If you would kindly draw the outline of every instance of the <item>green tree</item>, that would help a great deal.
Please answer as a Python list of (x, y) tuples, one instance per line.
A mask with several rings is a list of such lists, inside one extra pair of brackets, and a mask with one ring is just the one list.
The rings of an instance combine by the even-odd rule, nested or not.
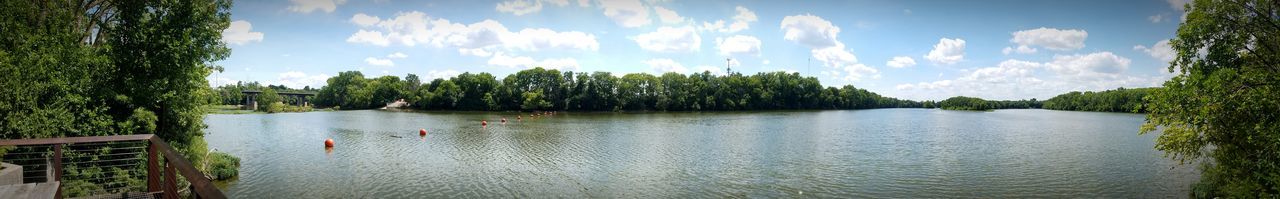
[(1202, 163), (1202, 178), (1194, 187), (1194, 197), (1274, 198), (1280, 195), (1280, 114), (1280, 40), (1280, 2), (1272, 0), (1198, 0), (1188, 5), (1186, 18), (1169, 44), (1177, 54), (1168, 69), (1177, 75), (1147, 96), (1149, 113), (1140, 133), (1160, 133), (1155, 147), (1172, 158), (1184, 163)]
[(257, 97), (257, 102), (259, 106), (259, 111), (270, 112), (272, 113), (281, 111), (283, 107), (274, 107), (274, 111), (272, 106), (275, 106), (275, 104), (280, 103), (283, 105), (283, 98), (273, 89), (264, 89)]

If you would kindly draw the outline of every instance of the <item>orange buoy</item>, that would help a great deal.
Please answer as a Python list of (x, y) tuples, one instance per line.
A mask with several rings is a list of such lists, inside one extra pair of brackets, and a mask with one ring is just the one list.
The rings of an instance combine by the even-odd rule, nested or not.
[(428, 132), (424, 129), (420, 129), (420, 136), (425, 136), (427, 133)]
[(487, 122), (488, 121), (482, 120), (481, 124), (483, 125), (481, 126), (487, 126)]
[(335, 144), (333, 140), (331, 139), (326, 139), (324, 143), (326, 148), (330, 148), (334, 147)]

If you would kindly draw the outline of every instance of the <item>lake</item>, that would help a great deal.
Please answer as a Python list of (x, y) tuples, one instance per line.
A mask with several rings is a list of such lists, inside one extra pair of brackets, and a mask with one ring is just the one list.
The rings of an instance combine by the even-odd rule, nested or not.
[[(1152, 148), (1157, 134), (1137, 135), (1145, 115), (1042, 110), (952, 111), (932, 109), (876, 109), (872, 110), (693, 113), (562, 113), (544, 117), (515, 121), (515, 112), (394, 112), (373, 110), (270, 114), (210, 115), (205, 118), (208, 147), (243, 158), (239, 178), (222, 189), (232, 198), (318, 198), (493, 197), (644, 198), (803, 197), (985, 198), (1028, 197), (1086, 197), (1125, 198), (1186, 197), (1191, 184), (1199, 179), (1194, 165), (1179, 166)], [(322, 142), (331, 137), (337, 145), (326, 151)], [(428, 129), (429, 134), (420, 138), (417, 130)], [(488, 119), (489, 125), (483, 128), (479, 121)], [(501, 116), (511, 121), (502, 125)]]

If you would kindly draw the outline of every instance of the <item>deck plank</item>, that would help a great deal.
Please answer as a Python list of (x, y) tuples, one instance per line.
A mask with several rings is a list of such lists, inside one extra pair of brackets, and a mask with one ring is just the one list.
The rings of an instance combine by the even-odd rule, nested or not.
[(54, 199), (60, 183), (56, 181), (51, 183), (31, 183), (11, 185), (4, 185), (0, 186), (0, 198), (20, 198), (43, 199)]

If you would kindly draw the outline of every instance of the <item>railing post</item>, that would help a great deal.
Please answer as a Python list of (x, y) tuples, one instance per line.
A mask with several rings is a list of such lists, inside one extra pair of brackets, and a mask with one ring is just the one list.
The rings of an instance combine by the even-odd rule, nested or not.
[[(52, 165), (50, 165), (54, 170), (54, 181), (60, 182), (63, 171), (62, 158), (62, 149), (65, 144), (54, 144), (53, 147), (54, 147), (52, 161)], [(55, 198), (59, 199), (63, 198), (62, 190), (60, 186), (55, 193)]]
[(169, 198), (174, 199), (179, 198), (177, 191), (177, 183), (175, 171), (173, 165), (169, 163), (170, 159), (166, 158), (164, 166), (164, 192), (165, 198)]
[(161, 182), (161, 165), (159, 165), (159, 152), (158, 147), (155, 143), (148, 142), (147, 177), (147, 192), (158, 192), (162, 191)]

